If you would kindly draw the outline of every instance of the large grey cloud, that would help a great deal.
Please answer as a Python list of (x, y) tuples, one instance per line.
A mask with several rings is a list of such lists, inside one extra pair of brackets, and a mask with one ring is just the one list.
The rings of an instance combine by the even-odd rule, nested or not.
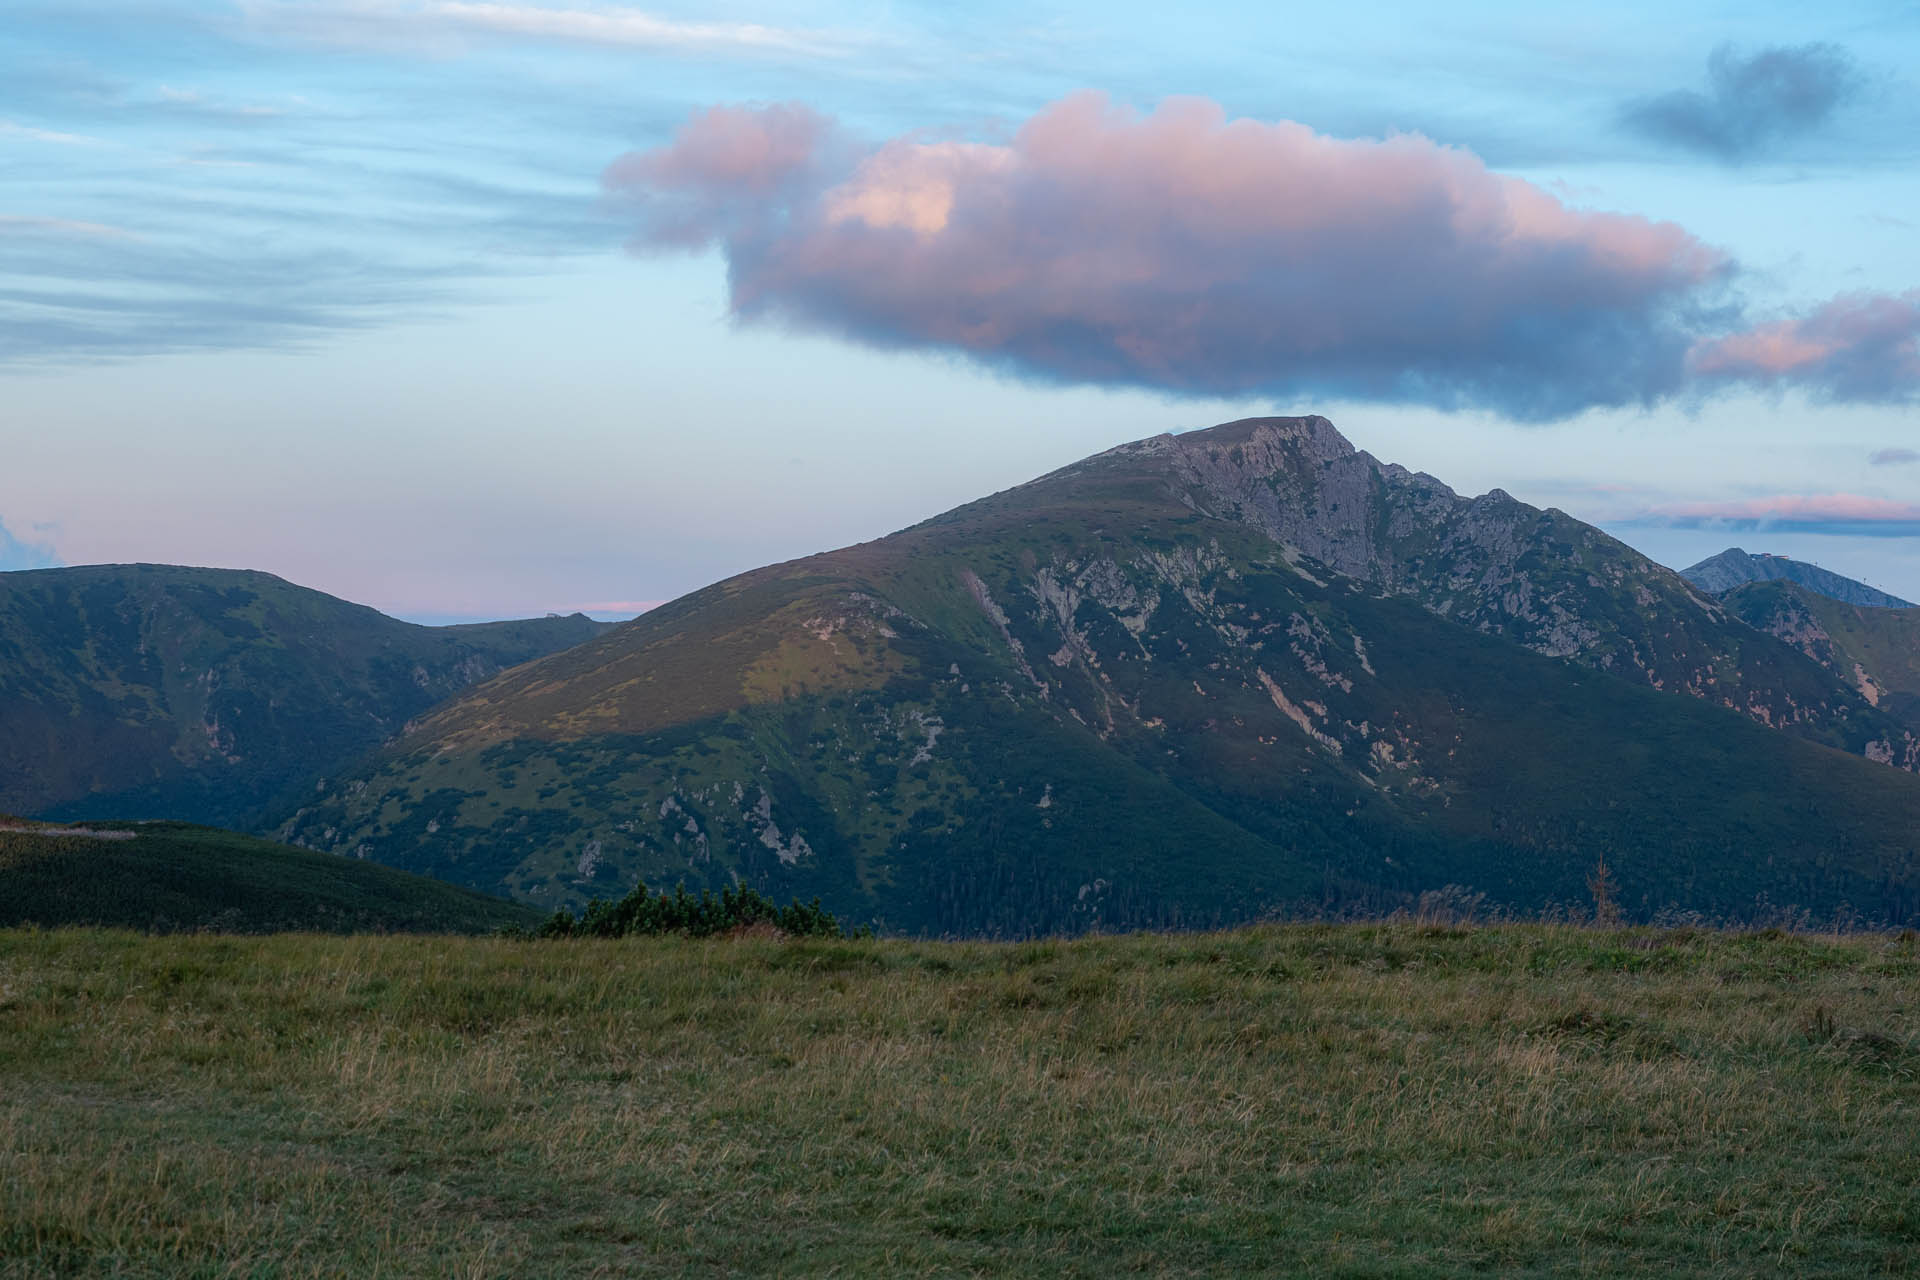
[(727, 257), (734, 315), (850, 337), (872, 345), (956, 350), (1021, 375), (1204, 395), (1304, 394), (1494, 410), (1522, 420), (1553, 419), (1594, 407), (1647, 404), (1730, 385), (1801, 386), (1835, 399), (1903, 400), (1920, 390), (1907, 299), (1863, 295), (1747, 333), (1732, 259), (1671, 222), (1573, 209), (1540, 187), (1490, 171), (1474, 154), (1410, 135), (1367, 141), (1329, 138), (1297, 123), (1232, 120), (1207, 100), (1177, 98), (1142, 116), (1086, 92), (1052, 104), (1000, 144), (908, 137), (866, 146), (805, 106), (719, 107), (696, 115), (668, 145), (617, 159), (603, 181), (631, 209), (635, 247), (649, 252), (717, 245)]
[(1842, 103), (1859, 91), (1864, 79), (1852, 56), (1843, 48), (1826, 42), (1790, 47), (1771, 47), (1743, 57), (1732, 45), (1722, 44), (1708, 56), (1708, 90), (1677, 90), (1630, 104), (1622, 115), (1629, 128), (1659, 141), (1735, 163), (1761, 154), (1774, 145), (1824, 125)]

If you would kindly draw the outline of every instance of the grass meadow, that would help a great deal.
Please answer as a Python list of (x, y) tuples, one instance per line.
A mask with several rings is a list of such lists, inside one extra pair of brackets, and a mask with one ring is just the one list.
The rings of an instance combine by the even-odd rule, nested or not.
[(1008, 944), (773, 939), (549, 941), (399, 936), (158, 937), (80, 930), (0, 932), (0, 1276), (1038, 1275), (1865, 1275), (1920, 1271), (1920, 961), (1912, 935), (1839, 937), (1506, 925), (1452, 929), (1409, 924), (1268, 927), (1211, 935), (1140, 935)]

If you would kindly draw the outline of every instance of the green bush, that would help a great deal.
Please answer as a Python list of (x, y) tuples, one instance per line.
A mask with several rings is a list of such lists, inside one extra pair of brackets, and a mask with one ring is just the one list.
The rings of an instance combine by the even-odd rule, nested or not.
[(671, 934), (705, 938), (760, 924), (770, 925), (789, 935), (834, 938), (846, 936), (837, 919), (823, 908), (818, 897), (805, 904), (795, 900), (783, 908), (751, 888), (726, 888), (717, 896), (705, 889), (697, 897), (687, 893), (683, 883), (671, 893), (653, 893), (643, 881), (618, 902), (593, 898), (579, 917), (561, 907), (530, 935), (542, 938), (567, 937), (616, 937)]

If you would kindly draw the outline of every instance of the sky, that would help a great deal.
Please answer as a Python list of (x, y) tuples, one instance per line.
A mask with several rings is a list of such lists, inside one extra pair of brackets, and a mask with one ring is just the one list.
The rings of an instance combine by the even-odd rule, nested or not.
[(1795, 556), (1920, 600), (1920, 4), (1339, 5), (622, 3), (596, 0), (7, 0), (0, 38), (0, 569), (140, 561), (256, 568), (414, 620), (439, 622), (581, 610), (618, 618), (749, 568), (879, 536), (1123, 441), (1259, 414), (1323, 412), (1358, 446), (1475, 494), (1494, 487), (1592, 522), (1674, 568), (1731, 546)]

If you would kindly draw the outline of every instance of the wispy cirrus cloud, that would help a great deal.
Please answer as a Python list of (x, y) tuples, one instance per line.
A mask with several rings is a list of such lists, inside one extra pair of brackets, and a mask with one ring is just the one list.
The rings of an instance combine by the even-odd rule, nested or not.
[(452, 298), (473, 269), (417, 263), (371, 261), (358, 251), (321, 248), (287, 250), (241, 240), (225, 253), (173, 235), (138, 235), (110, 227), (52, 218), (20, 218), (0, 222), (0, 367), (192, 351), (297, 346), (329, 335), (424, 312)]
[(842, 34), (741, 22), (680, 20), (626, 4), (545, 4), (496, 2), (492, 0), (243, 0), (242, 11), (254, 29), (347, 44), (422, 44), (447, 49), (446, 41), (480, 37), (526, 38), (592, 45), (677, 52), (798, 54), (811, 57), (836, 56), (846, 51), (847, 38)]
[(239, 122), (257, 122), (277, 119), (287, 113), (287, 106), (252, 102), (232, 103), (198, 89), (164, 85), (157, 86), (150, 101), (140, 105), (143, 110), (187, 115), (200, 118), (214, 118)]
[(1811, 132), (1827, 122), (1844, 102), (1858, 93), (1866, 80), (1851, 53), (1830, 42), (1771, 47), (1743, 56), (1730, 44), (1721, 44), (1708, 57), (1708, 88), (1704, 91), (1678, 90), (1631, 103), (1623, 110), (1622, 120), (1630, 129), (1657, 141), (1733, 163), (1755, 157), (1781, 141)]
[(0, 215), (0, 235), (80, 237), (103, 239), (136, 239), (134, 233), (119, 227), (90, 221), (41, 216), (15, 215)]
[[(438, 315), (568, 255), (607, 252), (619, 243), (621, 228), (596, 206), (590, 157), (574, 164), (488, 142), (450, 151), (429, 145), (412, 122), (376, 129), (328, 85), (275, 80), (313, 93), (260, 92), (260, 78), (226, 79), (215, 69), (149, 82), (79, 75), (84, 91), (67, 109), (93, 123), (122, 130), (101, 148), (63, 148), (32, 160), (45, 166), (33, 207), (0, 201), (0, 370), (186, 352), (315, 347), (335, 334)], [(0, 149), (16, 160), (26, 148), (0, 136)], [(43, 85), (48, 101), (67, 102), (57, 85)]]
[(1877, 466), (1899, 465), (1920, 462), (1920, 452), (1911, 448), (1893, 447), (1875, 451), (1869, 458), (1870, 463)]
[(764, 49), (817, 54), (838, 53), (839, 47), (826, 37), (812, 33), (751, 23), (673, 21), (623, 6), (582, 8), (475, 2), (471, 0), (444, 0), (423, 7), (426, 17), (476, 29), (554, 39), (649, 48), (711, 49), (719, 48)]
[(0, 120), (0, 139), (16, 139), (51, 145), (89, 147), (104, 145), (103, 140), (89, 136), (28, 126), (9, 120)]
[(1912, 353), (1914, 296), (1848, 295), (1800, 317), (1757, 326), (1746, 319), (1733, 258), (1672, 222), (1576, 209), (1540, 186), (1492, 172), (1474, 154), (1412, 134), (1360, 140), (1330, 138), (1298, 123), (1232, 119), (1206, 99), (1170, 99), (1145, 116), (1084, 92), (1046, 107), (1002, 143), (906, 136), (866, 145), (806, 106), (718, 107), (694, 115), (669, 144), (616, 159), (602, 180), (635, 220), (634, 248), (645, 252), (718, 246), (728, 259), (733, 315), (843, 336), (875, 346), (955, 350), (1015, 373), (1060, 381), (1131, 385), (1190, 395), (1307, 394), (1494, 411), (1540, 421), (1605, 406), (1647, 405), (1731, 386), (1803, 388), (1826, 399), (1904, 402), (1920, 394)]
[(168, 166), (194, 175), (190, 185), (146, 188), (125, 210), (136, 222), (127, 227), (75, 217), (0, 212), (0, 369), (186, 352), (311, 347), (334, 335), (441, 314), (478, 296), (489, 284), (523, 275), (558, 257), (613, 249), (619, 229), (596, 211), (590, 186), (562, 190), (532, 178), (522, 182), (419, 168), (336, 160), (319, 180), (292, 163), (283, 148), (264, 146), (256, 151), (190, 151)]
[(1767, 531), (1839, 534), (1858, 536), (1905, 537), (1920, 535), (1920, 504), (1858, 494), (1835, 493), (1812, 495), (1775, 495), (1732, 502), (1681, 504), (1651, 509), (1620, 524), (1687, 529), (1713, 529), (1731, 532)]

